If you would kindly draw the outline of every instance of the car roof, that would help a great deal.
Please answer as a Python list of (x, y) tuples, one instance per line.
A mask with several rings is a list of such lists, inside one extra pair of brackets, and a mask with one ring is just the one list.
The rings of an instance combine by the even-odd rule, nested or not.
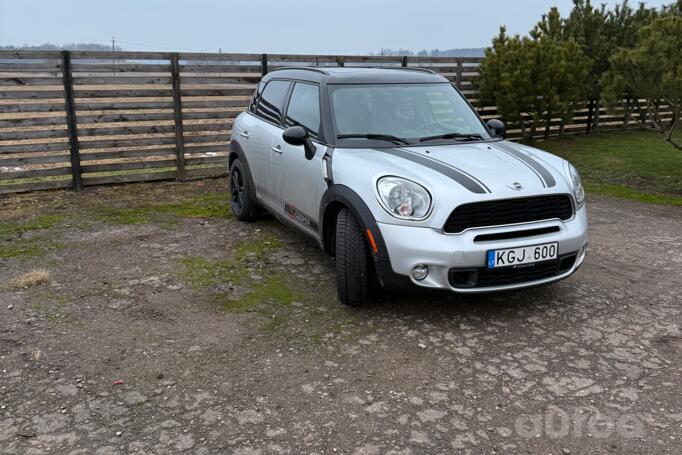
[(389, 67), (378, 68), (360, 67), (290, 67), (286, 68), (279, 68), (268, 73), (262, 80), (266, 82), (272, 79), (293, 79), (318, 83), (323, 82), (330, 84), (362, 84), (385, 83), (438, 83), (449, 82), (446, 78), (430, 70), (421, 68)]

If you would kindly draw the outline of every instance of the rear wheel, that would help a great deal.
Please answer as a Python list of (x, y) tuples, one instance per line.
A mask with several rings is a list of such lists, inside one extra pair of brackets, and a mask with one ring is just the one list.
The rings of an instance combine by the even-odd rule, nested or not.
[(336, 272), (338, 295), (340, 301), (344, 304), (352, 306), (360, 306), (371, 302), (370, 288), (371, 270), (368, 246), (362, 228), (354, 216), (348, 209), (344, 208), (339, 211), (336, 224), (335, 248), (336, 258)]
[(250, 173), (240, 159), (235, 159), (230, 168), (230, 176), (229, 181), (232, 209), (235, 216), (238, 220), (245, 221), (252, 221), (257, 219), (259, 214), (259, 206), (256, 198), (254, 185), (251, 179)]

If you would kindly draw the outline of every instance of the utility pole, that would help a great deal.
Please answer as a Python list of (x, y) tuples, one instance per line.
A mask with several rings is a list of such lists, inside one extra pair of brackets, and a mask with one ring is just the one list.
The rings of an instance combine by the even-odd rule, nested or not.
[(112, 76), (114, 76), (115, 78), (116, 73), (114, 68), (116, 63), (115, 58), (115, 38), (116, 37), (112, 36)]

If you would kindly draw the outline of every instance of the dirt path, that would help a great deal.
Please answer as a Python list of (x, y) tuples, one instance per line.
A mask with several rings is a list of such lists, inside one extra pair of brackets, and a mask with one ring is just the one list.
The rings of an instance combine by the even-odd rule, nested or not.
[[(0, 199), (0, 454), (71, 453), (75, 454), (174, 453), (296, 454), (573, 453), (679, 453), (682, 436), (682, 209), (591, 198), (591, 250), (579, 274), (561, 283), (528, 291), (480, 297), (389, 295), (371, 309), (344, 309), (335, 300), (333, 263), (308, 240), (271, 220), (242, 225), (230, 217), (222, 181), (195, 184), (136, 185), (93, 189), (79, 195), (60, 191)], [(44, 269), (50, 276), (35, 275), (22, 284), (17, 278), (33, 269)]]

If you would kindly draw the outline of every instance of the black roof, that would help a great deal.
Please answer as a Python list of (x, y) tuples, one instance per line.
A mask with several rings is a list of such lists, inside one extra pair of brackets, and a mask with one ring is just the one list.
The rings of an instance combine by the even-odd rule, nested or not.
[(426, 83), (449, 82), (446, 78), (428, 69), (396, 67), (392, 68), (386, 67), (381, 68), (355, 67), (291, 67), (289, 68), (279, 68), (268, 73), (262, 80), (266, 82), (271, 79), (282, 78), (293, 79), (312, 82), (325, 82), (329, 84), (360, 84), (383, 83)]

